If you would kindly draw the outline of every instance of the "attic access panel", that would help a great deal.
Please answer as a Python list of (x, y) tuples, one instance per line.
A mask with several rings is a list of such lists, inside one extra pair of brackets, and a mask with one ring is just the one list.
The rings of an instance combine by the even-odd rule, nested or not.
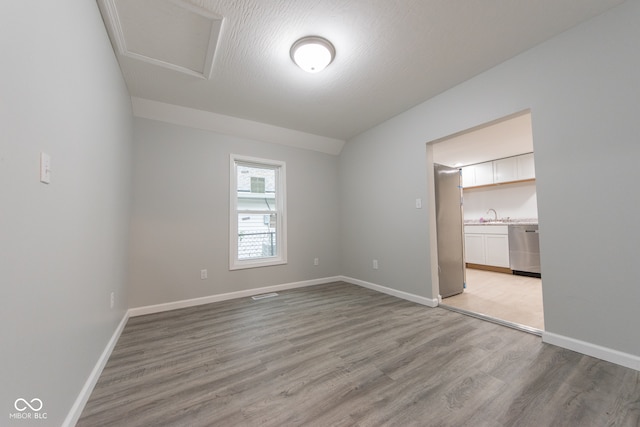
[(178, 0), (100, 0), (100, 7), (111, 38), (119, 54), (131, 58), (206, 79), (211, 77), (214, 55), (222, 24), (223, 18), (213, 13)]

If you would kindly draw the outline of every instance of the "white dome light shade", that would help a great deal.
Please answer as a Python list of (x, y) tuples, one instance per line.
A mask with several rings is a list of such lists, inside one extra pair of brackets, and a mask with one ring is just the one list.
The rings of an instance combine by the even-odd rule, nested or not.
[(335, 49), (329, 41), (323, 38), (314, 36), (308, 36), (300, 39), (293, 44), (290, 52), (292, 60), (303, 70), (310, 73), (316, 73), (322, 70), (333, 61), (335, 54)]

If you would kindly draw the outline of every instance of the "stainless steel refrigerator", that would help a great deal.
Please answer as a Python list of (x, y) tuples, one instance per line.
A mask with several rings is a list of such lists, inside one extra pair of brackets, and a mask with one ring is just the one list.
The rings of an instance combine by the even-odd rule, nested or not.
[(434, 164), (435, 189), (438, 262), (439, 283), (440, 295), (444, 298), (458, 294), (463, 292), (465, 285), (464, 245), (463, 230), (463, 216), (461, 170), (438, 164)]

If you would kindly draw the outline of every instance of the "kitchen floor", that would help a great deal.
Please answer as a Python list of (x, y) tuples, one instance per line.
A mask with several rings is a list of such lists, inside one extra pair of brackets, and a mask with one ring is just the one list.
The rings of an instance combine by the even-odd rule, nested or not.
[(443, 299), (443, 304), (519, 324), (539, 329), (544, 331), (541, 279), (466, 268), (466, 280), (467, 286), (464, 292), (455, 296)]

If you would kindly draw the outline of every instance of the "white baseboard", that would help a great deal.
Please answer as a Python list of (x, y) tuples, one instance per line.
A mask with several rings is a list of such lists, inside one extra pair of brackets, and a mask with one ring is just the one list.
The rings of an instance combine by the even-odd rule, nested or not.
[(62, 424), (63, 427), (71, 427), (75, 426), (79, 419), (86, 404), (89, 399), (94, 388), (123, 330), (129, 318), (129, 313), (126, 312), (111, 337), (75, 401)]
[(221, 294), (213, 295), (191, 299), (159, 304), (139, 307), (129, 309), (128, 315), (132, 317), (189, 307), (217, 302), (234, 299), (248, 297), (265, 293), (273, 292), (335, 282), (343, 279), (337, 276), (290, 283), (251, 289)]
[(640, 371), (640, 357), (627, 353), (622, 352), (605, 347), (564, 336), (548, 332), (543, 332), (542, 337), (543, 342), (571, 350), (632, 369)]
[(406, 300), (430, 307), (438, 307), (438, 299), (432, 299), (420, 296), (402, 291), (387, 287), (364, 281), (344, 276), (340, 276), (340, 280), (376, 291), (400, 298)]

